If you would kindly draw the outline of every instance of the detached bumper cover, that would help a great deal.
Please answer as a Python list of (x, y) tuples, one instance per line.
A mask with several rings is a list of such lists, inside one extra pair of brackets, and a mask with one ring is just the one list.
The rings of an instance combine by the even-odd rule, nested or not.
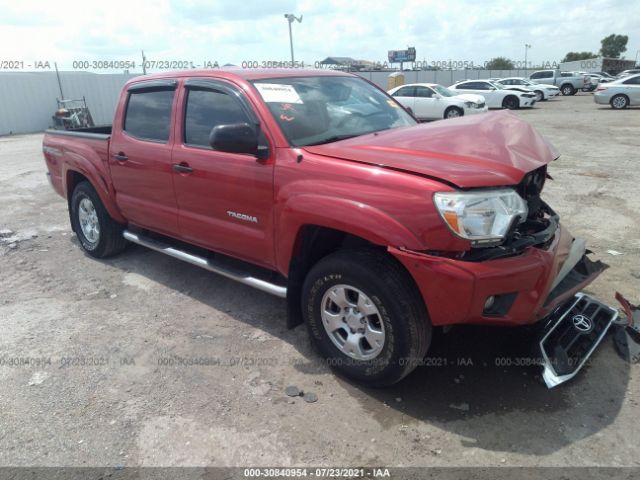
[(542, 375), (547, 387), (552, 388), (573, 378), (582, 368), (601, 342), (612, 324), (616, 321), (618, 314), (617, 310), (596, 300), (588, 295), (579, 293), (573, 299), (559, 307), (550, 315), (542, 338), (539, 344), (544, 370)]

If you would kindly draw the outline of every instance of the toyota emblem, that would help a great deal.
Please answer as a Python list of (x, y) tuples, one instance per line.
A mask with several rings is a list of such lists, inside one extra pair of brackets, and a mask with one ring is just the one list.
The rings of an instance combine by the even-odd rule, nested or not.
[(593, 328), (593, 322), (588, 316), (580, 314), (572, 316), (572, 321), (574, 326), (577, 330), (581, 332), (586, 333), (590, 332)]

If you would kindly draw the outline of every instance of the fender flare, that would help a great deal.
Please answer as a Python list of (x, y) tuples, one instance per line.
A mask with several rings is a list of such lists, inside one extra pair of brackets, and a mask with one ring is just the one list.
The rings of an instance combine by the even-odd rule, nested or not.
[[(70, 172), (76, 172), (86, 177), (96, 191), (109, 215), (116, 221), (120, 223), (127, 223), (127, 221), (120, 211), (115, 202), (115, 194), (109, 179), (109, 173), (103, 165), (102, 160), (93, 151), (88, 158), (76, 152), (66, 151), (62, 175), (63, 187), (66, 196), (69, 200), (71, 193), (68, 181)], [(94, 162), (90, 157), (95, 157)], [(97, 168), (99, 164), (103, 168)]]
[(276, 242), (276, 259), (279, 270), (284, 273), (288, 272), (290, 262), (294, 254), (294, 249), (301, 229), (306, 225), (312, 225), (329, 228), (360, 237), (374, 244), (384, 246), (402, 247), (414, 250), (421, 250), (425, 247), (416, 235), (409, 229), (394, 218), (380, 209), (353, 200), (317, 194), (301, 194), (290, 197), (281, 208), (275, 230), (277, 235)]

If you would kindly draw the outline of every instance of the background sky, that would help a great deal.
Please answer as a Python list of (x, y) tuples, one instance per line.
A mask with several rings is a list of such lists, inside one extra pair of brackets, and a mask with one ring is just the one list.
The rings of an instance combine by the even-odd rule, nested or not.
[(634, 59), (640, 47), (640, 0), (585, 0), (575, 2), (552, 0), (451, 0), (447, 1), (403, 0), (390, 1), (362, 0), (325, 1), (317, 0), (224, 0), (155, 0), (144, 2), (133, 0), (63, 0), (41, 1), (0, 0), (0, 60), (18, 60), (30, 65), (37, 61), (57, 61), (60, 69), (71, 70), (73, 60), (141, 60), (140, 50), (144, 49), (147, 60), (189, 60), (200, 66), (206, 61), (241, 65), (243, 61), (290, 60), (288, 29), (283, 13), (304, 14), (303, 23), (293, 25), (295, 58), (312, 64), (329, 56), (344, 56), (381, 62), (386, 60), (388, 50), (416, 46), (418, 60), (437, 61), (473, 61), (476, 65), (499, 55), (523, 62), (525, 42), (531, 44), (527, 59), (535, 63), (560, 61), (567, 51), (598, 51), (602, 37), (612, 33), (629, 35), (626, 58)]

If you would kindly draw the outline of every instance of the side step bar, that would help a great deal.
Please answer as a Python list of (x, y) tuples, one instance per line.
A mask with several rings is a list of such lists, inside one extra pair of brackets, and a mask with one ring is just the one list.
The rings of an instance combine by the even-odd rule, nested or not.
[(286, 298), (287, 292), (287, 287), (268, 282), (237, 270), (233, 270), (217, 265), (213, 262), (203, 257), (192, 254), (182, 250), (177, 249), (163, 242), (124, 230), (123, 237), (127, 240), (191, 264), (205, 269), (236, 281), (281, 298)]

